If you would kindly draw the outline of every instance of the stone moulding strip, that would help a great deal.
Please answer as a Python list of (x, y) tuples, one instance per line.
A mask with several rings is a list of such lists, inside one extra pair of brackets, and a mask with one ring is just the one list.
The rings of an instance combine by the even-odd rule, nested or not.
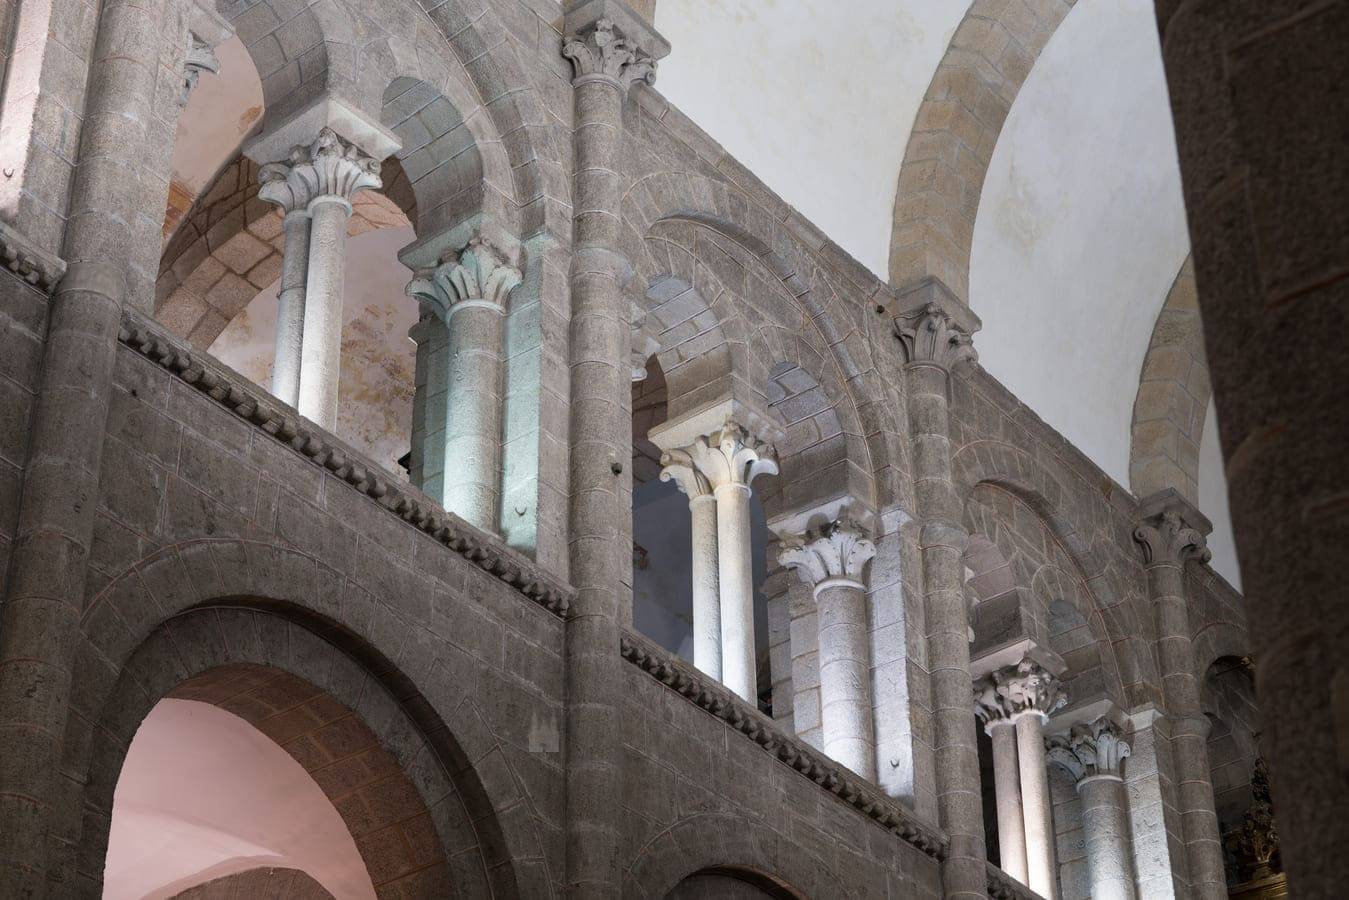
[(168, 371), (316, 465), (328, 471), (358, 491), (557, 616), (565, 618), (570, 605), (571, 589), (555, 582), (533, 562), (494, 538), (464, 522), (415, 489), (399, 484), (380, 467), (274, 399), (263, 397), (256, 388), (246, 387), (246, 379), (214, 360), (193, 354), (176, 339), (165, 334), (136, 312), (124, 311), (118, 340), (135, 352)]
[(987, 890), (991, 900), (1043, 900), (1040, 895), (1019, 882), (990, 862), (987, 865)]
[(875, 787), (795, 738), (788, 736), (766, 717), (727, 689), (639, 635), (625, 630), (620, 639), (621, 655), (656, 680), (743, 734), (771, 755), (928, 856), (938, 860), (945, 859), (949, 840), (941, 831), (923, 823)]
[(50, 294), (64, 275), (67, 267), (65, 261), (40, 249), (23, 234), (7, 223), (0, 222), (0, 254), (3, 258), (5, 266), (26, 282)]

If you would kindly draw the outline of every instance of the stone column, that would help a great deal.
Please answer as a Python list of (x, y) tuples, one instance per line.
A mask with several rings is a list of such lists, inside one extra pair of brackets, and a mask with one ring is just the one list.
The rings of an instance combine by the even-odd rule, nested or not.
[(748, 429), (734, 422), (728, 422), (719, 429), (694, 441), (685, 451), (711, 487), (717, 502), (717, 580), (721, 590), (721, 682), (752, 704), (759, 702), (754, 654), (754, 564), (749, 501), (755, 476), (778, 473), (778, 463), (772, 447), (750, 434)]
[[(298, 317), (292, 305), (287, 304), (285, 321), (278, 315), (277, 347), (281, 347), (285, 328), (286, 366), (290, 372), (295, 329), (300, 331), (300, 359), (296, 405), (300, 414), (329, 430), (335, 425), (339, 379), (347, 220), (352, 212), (351, 200), (360, 190), (382, 187), (378, 162), (325, 126), (311, 144), (294, 146), (287, 162), (268, 164), (258, 173), (269, 193), (263, 199), (297, 210), (302, 200), (309, 220), (309, 228), (302, 315)], [(293, 285), (298, 283), (300, 262), (283, 263), (283, 276), (289, 266)], [(289, 256), (292, 242), (288, 231), (285, 249)], [(302, 241), (296, 236), (294, 253), (299, 254)]]
[(1206, 747), (1209, 723), (1201, 708), (1198, 680), (1196, 676), (1183, 566), (1191, 559), (1205, 563), (1211, 555), (1204, 536), (1212, 529), (1207, 519), (1172, 488), (1144, 499), (1140, 505), (1141, 522), (1133, 534), (1143, 549), (1158, 638), (1158, 658), (1163, 684), (1163, 697), (1169, 722), (1176, 779), (1176, 793), (1185, 843), (1191, 895), (1216, 900), (1227, 897), (1226, 880)]
[(1027, 864), (1027, 885), (1047, 900), (1056, 900), (1058, 893), (1052, 806), (1049, 790), (1044, 727), (1049, 714), (1066, 703), (1067, 697), (1060, 695), (1058, 679), (1032, 659), (1026, 658), (1020, 664), (993, 673), (997, 693), (1004, 699), (1012, 713), (1016, 736), (1018, 764), (1020, 769)]
[(832, 522), (788, 542), (778, 556), (781, 564), (795, 569), (803, 582), (812, 587), (817, 610), (823, 751), (866, 779), (875, 780), (875, 748), (872, 706), (870, 653), (867, 619), (866, 591), (862, 578), (865, 564), (876, 555), (876, 547), (864, 528), (847, 520)]
[(273, 163), (260, 167), (258, 198), (279, 207), (283, 215), (283, 259), (278, 298), (271, 391), (277, 398), (293, 407), (298, 407), (301, 354), (310, 243), (310, 221), (308, 206), (311, 197), (307, 183), (299, 178), (290, 178), (291, 168), (283, 163)]
[(961, 503), (953, 484), (948, 415), (951, 370), (976, 358), (969, 335), (977, 328), (977, 318), (934, 279), (926, 280), (903, 294), (896, 329), (906, 364), (907, 408), (912, 445), (916, 519), (920, 522), (919, 537), (923, 590), (927, 611), (928, 662), (932, 683), (937, 800), (940, 824), (950, 837), (950, 852), (942, 867), (947, 898), (986, 897), (986, 861), (975, 723), (970, 713), (971, 684), (969, 643), (970, 623), (965, 599), (963, 553), (969, 538), (961, 522)]
[(137, 206), (147, 195), (138, 185), (146, 147), (153, 142), (163, 4), (110, 0), (102, 4), (89, 74), (88, 89), (62, 254), (69, 265), (49, 302), (40, 373), (27, 435), (27, 450), (5, 598), (0, 607), (0, 823), (0, 893), (7, 897), (43, 897), (55, 883), (47, 880), (49, 845), (77, 840), (74, 831), (48, 838), (59, 826), (56, 813), (83, 784), (83, 774), (64, 770), (63, 759), (81, 755), (63, 741), (97, 508), (120, 319), (124, 303), (148, 312), (154, 293), (127, 295), (140, 245), (130, 224), (145, 211)]
[[(627, 299), (622, 291), (632, 269), (620, 250), (620, 210), (624, 181), (617, 162), (622, 142), (624, 100), (632, 84), (654, 82), (654, 56), (668, 52), (668, 45), (630, 12), (620, 23), (588, 14), (596, 6), (567, 3), (562, 53), (574, 66), (574, 218), (569, 341), (570, 363), (570, 576), (577, 593), (566, 627), (567, 716), (565, 891), (571, 897), (618, 897), (619, 811), (612, 794), (619, 779), (621, 721), (618, 714), (620, 605), (625, 596), (624, 572), (631, 570), (631, 515), (629, 462), (631, 457), (631, 374)], [(622, 3), (609, 3), (604, 11), (622, 15)]]
[(1134, 878), (1130, 864), (1131, 852), (1129, 839), (1128, 802), (1121, 773), (1123, 759), (1130, 755), (1130, 746), (1123, 741), (1120, 727), (1103, 716), (1088, 724), (1074, 726), (1068, 736), (1051, 738), (1048, 759), (1061, 766), (1074, 778), (1082, 806), (1083, 824), (1093, 900), (1136, 900)]
[(999, 844), (1000, 869), (1022, 884), (1027, 884), (1028, 878), (1024, 815), (1021, 794), (1021, 778), (1018, 758), (1016, 727), (1004, 698), (997, 693), (995, 682), (991, 675), (981, 679), (974, 686), (975, 713), (983, 721), (992, 743)]
[(445, 389), (440, 400), (430, 395), (426, 404), (444, 403), (443, 444), (423, 443), (422, 454), (439, 454), (443, 478), (439, 501), (448, 509), (483, 531), (498, 531), (504, 403), (503, 327), (509, 293), (522, 281), (519, 270), (506, 264), (506, 254), (477, 236), (463, 250), (450, 255), (435, 268), (418, 274), (407, 286), (407, 293), (430, 307), (448, 334)]
[(679, 488), (689, 499), (692, 535), (692, 605), (695, 666), (719, 682), (722, 678), (721, 613), (716, 501), (711, 485), (686, 450), (672, 450), (662, 454), (661, 481), (674, 480)]

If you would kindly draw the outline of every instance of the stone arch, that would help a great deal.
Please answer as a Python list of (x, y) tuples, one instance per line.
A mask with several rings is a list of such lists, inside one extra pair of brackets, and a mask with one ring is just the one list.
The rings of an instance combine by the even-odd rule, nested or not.
[[(266, 289), (280, 277), (283, 240), (281, 211), (257, 199), (257, 165), (241, 155), (225, 167), (212, 184), (195, 201), (164, 248), (156, 285), (155, 317), (174, 335), (187, 339), (195, 347), (205, 350), (258, 293)], [(417, 220), (417, 202), (402, 167), (395, 158), (383, 164), (388, 186), (381, 192), (366, 191), (356, 195), (348, 225), (349, 238), (378, 228), (399, 227)]]
[[(741, 292), (725, 279), (737, 280), (745, 270), (772, 282), (784, 302), (767, 312), (764, 321), (745, 319), (746, 342), (771, 346), (787, 328), (794, 329), (793, 343), (814, 345), (810, 356), (818, 355), (823, 364), (815, 379), (851, 410), (859, 440), (852, 445), (871, 486), (870, 493), (884, 487), (881, 504), (892, 498), (888, 479), (881, 476), (892, 466), (885, 440), (869, 440), (884, 433), (886, 397), (879, 381), (861, 319), (866, 312), (862, 305), (844, 301), (830, 280), (779, 222), (732, 185), (684, 173), (658, 173), (638, 180), (630, 187), (623, 201), (623, 246), (642, 274), (649, 278), (673, 261), (665, 256), (650, 258), (648, 234), (680, 223), (702, 229), (734, 250), (734, 254), (722, 251), (709, 270), (735, 299)], [(795, 362), (794, 356), (771, 352), (766, 356), (749, 351), (746, 364), (749, 380), (763, 394), (768, 382), (767, 360)], [(743, 302), (731, 307), (734, 313), (749, 305)]]
[(987, 484), (1011, 496), (1043, 524), (1047, 537), (1062, 554), (1063, 561), (1055, 565), (1081, 586), (1079, 609), (1103, 648), (1109, 649), (1100, 655), (1108, 678), (1116, 671), (1125, 708), (1159, 699), (1160, 680), (1147, 642), (1149, 633), (1130, 600), (1129, 580), (1117, 570), (1106, 549), (1108, 537), (1091, 538), (1088, 522), (1079, 522), (1072, 511), (1077, 507), (1070, 492), (1033, 458), (1018, 448), (998, 441), (973, 441), (953, 454), (953, 480), (962, 503), (967, 505), (976, 487)]
[[(473, 872), (456, 863), (453, 876), (466, 896), (551, 896), (553, 883), (539, 852), (544, 840), (525, 783), (474, 697), (456, 690), (458, 662), (440, 658), (435, 638), (397, 613), (405, 598), (378, 595), (305, 553), (257, 541), (208, 539), (167, 546), (115, 576), (88, 604), (77, 649), (70, 721), (77, 734), (105, 733), (122, 741), (122, 754), (141, 718), (136, 703), (165, 696), (186, 678), (218, 665), (244, 662), (275, 667), (311, 682), (360, 714), (405, 769), (427, 804), (447, 852), (455, 855), (476, 845), (486, 878), (468, 882)], [(92, 758), (90, 740), (70, 738), (61, 768), (71, 779), (114, 782), (120, 755)], [(200, 644), (198, 654), (137, 652), (151, 641), (181, 642), (184, 629)], [(469, 816), (456, 818), (444, 803), (452, 794), (461, 798)], [(85, 877), (96, 877), (102, 858), (95, 848), (96, 860), (81, 859)], [(69, 809), (67, 831), (78, 835), (81, 810)], [(102, 841), (81, 840), (81, 846), (106, 844), (106, 822)], [(482, 773), (492, 771), (490, 786)]]
[(270, 867), (259, 867), (231, 875), (222, 876), (190, 887), (174, 895), (170, 900), (233, 900), (246, 897), (252, 900), (331, 900), (332, 895), (308, 874), (298, 869)]
[(1144, 497), (1172, 486), (1192, 503), (1198, 503), (1199, 452), (1211, 391), (1210, 375), (1205, 352), (1192, 257), (1185, 258), (1156, 321), (1140, 373), (1140, 382), (1133, 412), (1130, 453), (1130, 486), (1135, 496)]
[[(232, 642), (251, 643), (269, 623), (241, 610), (202, 609), (169, 620), (137, 650), (109, 700), (108, 712), (97, 722), (92, 739), (90, 777), (84, 789), (84, 846), (99, 847), (105, 842), (88, 831), (111, 823), (116, 785), (135, 730), (161, 699), (189, 700), (214, 705), (242, 719), (286, 751), (325, 794), (351, 834), (377, 895), (407, 892), (423, 896), (441, 896), (453, 893), (447, 854), (424, 797), (404, 769), (417, 755), (400, 759), (383, 745), (398, 738), (387, 727), (381, 736), (347, 703), (291, 670), (312, 667), (296, 663), (228, 662), (229, 657), (263, 659), (267, 654), (233, 649)], [(429, 792), (441, 792), (459, 807), (450, 816), (464, 819), (463, 803), (442, 773)], [(99, 860), (85, 856), (80, 870), (86, 879), (99, 868)], [(159, 696), (159, 687), (185, 675), (184, 679)], [(481, 858), (477, 862), (485, 880), (487, 870)], [(304, 643), (303, 634), (291, 638)]]
[(705, 871), (730, 871), (756, 875), (794, 896), (815, 899), (839, 897), (843, 883), (831, 866), (807, 848), (758, 820), (722, 813), (703, 813), (683, 818), (647, 842), (623, 871), (623, 896), (635, 900), (662, 900), (686, 877)]
[(916, 115), (900, 170), (894, 210), (889, 267), (891, 285), (902, 286), (931, 275), (939, 278), (961, 299), (968, 302), (970, 257), (976, 215), (988, 167), (1006, 117), (1041, 51), (1077, 0), (974, 0), (939, 64)]

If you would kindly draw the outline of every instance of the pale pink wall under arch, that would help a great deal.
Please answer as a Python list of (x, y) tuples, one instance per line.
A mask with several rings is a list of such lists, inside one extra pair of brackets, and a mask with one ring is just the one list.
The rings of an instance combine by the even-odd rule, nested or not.
[(373, 900), (375, 895), (369, 875), (346, 825), (321, 788), (287, 752), (244, 720), (209, 703), (165, 698), (155, 706), (134, 737), (116, 788), (104, 887), (106, 900), (162, 900), (203, 881), (264, 865), (300, 869), (314, 878), (338, 900)]

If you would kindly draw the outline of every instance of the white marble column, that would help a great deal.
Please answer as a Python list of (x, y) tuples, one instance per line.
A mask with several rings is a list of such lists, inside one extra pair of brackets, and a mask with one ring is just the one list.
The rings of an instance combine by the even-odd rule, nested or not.
[(684, 451), (711, 487), (716, 501), (718, 575), (721, 622), (722, 682), (750, 703), (757, 703), (753, 601), (754, 592), (750, 502), (753, 478), (761, 474), (776, 474), (778, 470), (775, 453), (770, 445), (756, 438), (742, 425), (729, 420), (719, 429), (694, 441)]
[(292, 353), (295, 329), (300, 331), (299, 371), (294, 403), (301, 414), (329, 430), (335, 425), (340, 366), (340, 352), (345, 265), (346, 226), (352, 210), (351, 200), (360, 190), (383, 187), (379, 175), (379, 162), (325, 127), (311, 144), (294, 146), (287, 162), (264, 165), (259, 174), (268, 196), (259, 195), (290, 212), (303, 208), (309, 220), (308, 241), (301, 242), (298, 225), (294, 240), (288, 230), (282, 272), (290, 271), (291, 301), (297, 298), (299, 255), (305, 249), (303, 313), (297, 317), (293, 302), (287, 303), (284, 320), (279, 314), (277, 340), (288, 379), (293, 369)]
[(519, 270), (507, 264), (507, 254), (476, 236), (460, 251), (448, 254), (437, 267), (420, 273), (407, 285), (407, 293), (429, 306), (447, 333), (446, 358), (441, 364), (446, 374), (444, 393), (427, 396), (426, 405), (443, 403), (443, 411), (423, 408), (422, 414), (444, 424), (443, 442), (425, 441), (422, 448), (424, 456), (435, 454), (438, 458), (423, 463), (423, 470), (442, 473), (440, 500), (445, 508), (482, 530), (497, 532), (504, 406), (503, 327), (509, 293), (522, 281)]
[(258, 193), (259, 199), (277, 205), (282, 213), (284, 238), (282, 270), (280, 280), (271, 391), (277, 398), (292, 406), (298, 406), (301, 354), (310, 236), (310, 223), (308, 204), (311, 198), (307, 182), (291, 176), (293, 170), (287, 164), (273, 163), (261, 167), (259, 174), (261, 185)]
[(999, 864), (1004, 872), (1024, 885), (1028, 878), (1024, 815), (1021, 793), (1021, 778), (1018, 757), (1016, 728), (1005, 700), (997, 693), (996, 684), (991, 676), (986, 676), (974, 684), (975, 710), (992, 742), (999, 845)]
[(1020, 664), (993, 673), (997, 692), (1008, 704), (1015, 727), (1018, 763), (1020, 773), (1027, 862), (1027, 885), (1047, 900), (1056, 900), (1058, 894), (1052, 807), (1049, 789), (1044, 729), (1049, 714), (1066, 703), (1067, 697), (1060, 695), (1058, 679), (1032, 659), (1026, 658)]
[(866, 599), (863, 572), (866, 563), (876, 555), (876, 547), (865, 529), (851, 521), (836, 521), (787, 541), (778, 558), (782, 565), (794, 568), (804, 583), (812, 587), (817, 609), (823, 751), (866, 779), (876, 779), (875, 752)]
[(1110, 720), (1103, 717), (1088, 724), (1075, 726), (1068, 735), (1051, 739), (1048, 752), (1049, 759), (1062, 767), (1074, 778), (1082, 806), (1084, 834), (1093, 900), (1136, 900), (1134, 879), (1130, 864), (1129, 827), (1126, 795), (1121, 773), (1123, 759), (1130, 755), (1130, 746), (1122, 740), (1122, 729)]
[(661, 481), (673, 481), (689, 499), (692, 534), (692, 605), (695, 666), (719, 682), (722, 678), (722, 632), (719, 571), (717, 502), (711, 485), (686, 450), (672, 450), (662, 454)]

